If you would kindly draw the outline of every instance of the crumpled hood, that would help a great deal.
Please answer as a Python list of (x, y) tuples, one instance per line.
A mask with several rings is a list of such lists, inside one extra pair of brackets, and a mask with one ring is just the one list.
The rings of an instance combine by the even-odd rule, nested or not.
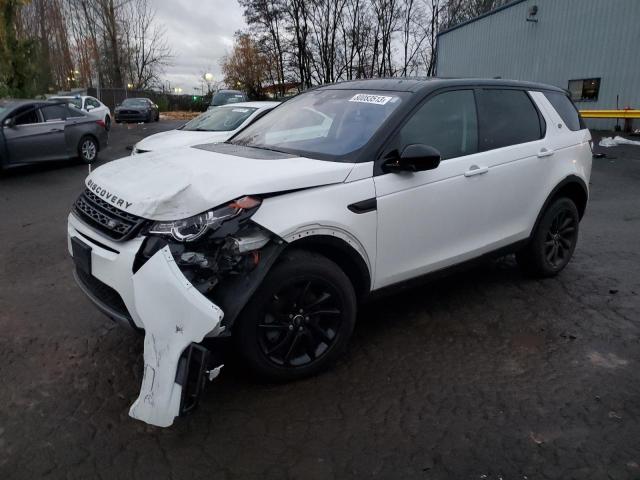
[(278, 192), (344, 182), (354, 164), (309, 159), (302, 157), (256, 159), (208, 151), (197, 148), (176, 148), (127, 157), (113, 161), (94, 170), (85, 181), (87, 187), (107, 202), (134, 215), (153, 220), (175, 220), (190, 217), (245, 195)]
[(170, 148), (191, 146), (209, 143), (222, 142), (226, 141), (236, 131), (214, 132), (188, 131), (181, 130), (170, 130), (149, 136), (137, 143), (135, 147), (142, 150), (152, 151)]

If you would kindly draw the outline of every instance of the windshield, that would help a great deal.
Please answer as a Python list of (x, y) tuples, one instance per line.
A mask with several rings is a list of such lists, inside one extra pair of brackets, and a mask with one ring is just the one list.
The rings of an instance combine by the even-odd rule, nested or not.
[(400, 104), (406, 93), (402, 92), (380, 92), (345, 90), (329, 90), (323, 89), (302, 94), (284, 103), (265, 117), (257, 121), (234, 137), (230, 143), (280, 151), (316, 158), (335, 159), (353, 152), (364, 146), (390, 115)]
[(82, 100), (79, 98), (66, 98), (56, 97), (52, 97), (48, 100), (56, 101), (60, 101), (68, 103), (69, 105), (79, 109), (81, 109), (82, 105)]
[(145, 107), (149, 105), (147, 101), (144, 99), (138, 99), (132, 98), (134, 99), (125, 99), (122, 103), (123, 106), (136, 107)]
[(234, 91), (229, 91), (225, 92), (219, 92), (214, 95), (211, 102), (211, 106), (217, 106), (224, 105), (230, 103), (236, 103), (243, 102), (247, 100), (246, 96), (242, 92)]
[(257, 108), (245, 107), (215, 107), (190, 121), (182, 127), (182, 130), (193, 131), (231, 131), (236, 129), (250, 116), (257, 110)]

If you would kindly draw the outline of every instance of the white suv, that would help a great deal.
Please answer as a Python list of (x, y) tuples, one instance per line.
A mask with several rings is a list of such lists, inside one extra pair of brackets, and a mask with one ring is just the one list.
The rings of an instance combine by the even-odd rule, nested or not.
[(358, 302), (371, 292), (490, 253), (513, 252), (526, 272), (543, 277), (555, 275), (567, 265), (576, 246), (579, 224), (586, 207), (592, 155), (590, 134), (564, 91), (547, 85), (500, 80), (356, 80), (318, 88), (287, 101), (225, 143), (159, 151), (109, 163), (91, 172), (68, 220), (69, 249), (75, 259), (77, 283), (101, 310), (114, 319), (145, 331), (145, 374), (140, 396), (131, 408), (130, 415), (156, 425), (169, 425), (199, 391), (205, 371), (213, 378), (219, 370), (208, 365), (206, 350), (197, 345), (206, 337), (233, 336), (238, 351), (252, 369), (274, 379), (295, 379), (321, 371), (344, 352), (356, 319)]

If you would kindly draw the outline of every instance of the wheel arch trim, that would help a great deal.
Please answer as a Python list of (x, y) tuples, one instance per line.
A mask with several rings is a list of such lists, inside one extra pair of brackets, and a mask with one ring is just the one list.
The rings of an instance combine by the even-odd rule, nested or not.
[(302, 248), (323, 254), (335, 262), (343, 269), (354, 285), (358, 299), (370, 292), (373, 279), (373, 267), (365, 248), (357, 238), (347, 231), (336, 226), (316, 225), (309, 225), (297, 229), (283, 237), (289, 248)]
[(529, 237), (533, 235), (541, 220), (544, 213), (551, 203), (563, 190), (568, 191), (567, 187), (578, 185), (584, 195), (584, 201), (582, 205), (577, 205), (580, 220), (584, 215), (589, 196), (589, 190), (584, 180), (580, 177), (576, 175), (568, 175), (553, 188), (546, 198), (545, 201), (539, 211), (534, 224), (530, 232)]

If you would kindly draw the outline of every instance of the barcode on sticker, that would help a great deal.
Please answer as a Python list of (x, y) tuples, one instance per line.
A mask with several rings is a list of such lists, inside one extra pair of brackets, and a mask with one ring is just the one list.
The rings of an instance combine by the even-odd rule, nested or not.
[(365, 94), (356, 94), (348, 101), (352, 102), (369, 103), (371, 104), (384, 105), (394, 97), (377, 95)]

